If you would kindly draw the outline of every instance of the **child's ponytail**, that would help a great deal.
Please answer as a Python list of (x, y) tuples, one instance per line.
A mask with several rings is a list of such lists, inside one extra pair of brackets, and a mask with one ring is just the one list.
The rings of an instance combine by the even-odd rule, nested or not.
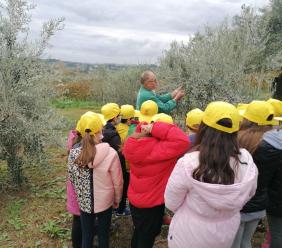
[(88, 163), (93, 161), (95, 157), (96, 153), (96, 149), (95, 142), (92, 135), (90, 135), (91, 130), (87, 129), (86, 128), (84, 137), (82, 139), (82, 147), (81, 151), (79, 155), (75, 161), (75, 163), (79, 165), (80, 166), (85, 167), (89, 164)]

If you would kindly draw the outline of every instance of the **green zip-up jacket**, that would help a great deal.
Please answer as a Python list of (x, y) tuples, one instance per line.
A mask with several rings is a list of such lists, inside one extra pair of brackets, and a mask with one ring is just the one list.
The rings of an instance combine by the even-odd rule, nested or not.
[(172, 98), (170, 93), (167, 93), (162, 95), (158, 95), (153, 91), (147, 89), (142, 86), (141, 87), (137, 96), (136, 109), (139, 110), (140, 110), (142, 103), (148, 100), (151, 100), (157, 103), (158, 107), (158, 113), (163, 113), (170, 114), (172, 110), (176, 107), (176, 101), (173, 99)]

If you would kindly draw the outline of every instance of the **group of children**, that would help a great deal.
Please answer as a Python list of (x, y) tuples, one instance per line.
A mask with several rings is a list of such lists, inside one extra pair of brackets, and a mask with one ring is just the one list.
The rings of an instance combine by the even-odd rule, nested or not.
[(176, 124), (171, 116), (160, 112), (157, 103), (152, 100), (144, 101), (138, 111), (131, 105), (124, 105), (120, 107), (114, 103), (108, 103), (101, 108), (101, 114), (88, 112), (82, 115), (75, 129), (70, 132), (68, 140), (68, 152), (67, 210), (73, 214), (72, 241), (73, 247), (92, 247), (93, 237), (97, 232), (99, 247), (109, 247), (109, 236), (112, 214), (119, 216), (131, 216), (134, 228), (130, 247), (142, 248), (153, 247), (156, 236), (160, 233), (165, 214), (165, 207), (174, 213), (169, 227), (168, 246), (181, 248), (192, 247), (198, 248), (215, 247), (219, 248), (235, 247), (251, 247), (251, 240), (259, 221), (267, 215), (267, 219), (271, 238), (270, 247), (282, 247), (282, 130), (280, 125), (282, 120), (282, 102), (273, 98), (266, 101), (253, 101), (248, 104), (240, 104), (236, 107), (226, 102), (211, 102), (204, 111), (195, 108), (186, 114), (186, 133)]
[[(251, 247), (251, 240), (258, 223), (266, 214), (269, 227), (268, 236), (272, 239), (265, 245), (274, 248), (282, 247), (282, 132), (280, 126), (282, 118), (282, 101), (272, 99), (265, 101), (254, 101), (248, 104), (240, 104), (236, 107), (226, 102), (211, 102), (204, 111), (195, 108), (186, 114), (186, 133), (177, 126), (169, 114), (185, 94), (182, 86), (167, 94), (159, 95), (155, 92), (158, 82), (153, 71), (145, 71), (141, 76), (141, 86), (137, 96), (136, 111), (132, 105), (124, 105), (120, 107), (115, 103), (108, 103), (101, 108), (101, 113), (85, 112), (77, 123), (76, 129), (70, 132), (68, 140), (68, 151), (67, 210), (73, 214), (72, 239), (73, 247), (92, 247), (94, 233), (98, 235), (99, 247), (108, 248), (112, 214), (119, 216), (131, 216), (134, 228), (131, 243), (132, 248), (152, 248), (164, 222), (170, 223), (168, 238), (169, 247), (187, 248), (185, 247), (202, 248), (210, 247), (225, 248), (229, 247), (238, 248)], [(174, 212), (171, 224), (165, 213), (165, 207)]]

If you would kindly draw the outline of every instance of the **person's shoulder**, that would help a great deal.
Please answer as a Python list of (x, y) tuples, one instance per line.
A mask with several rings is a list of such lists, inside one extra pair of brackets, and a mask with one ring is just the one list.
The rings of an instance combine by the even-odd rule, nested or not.
[(193, 169), (194, 169), (198, 167), (199, 163), (199, 151), (192, 151), (194, 152), (189, 152), (185, 154), (182, 158), (179, 159), (179, 162), (183, 164), (184, 167), (190, 169), (188, 168)]
[(141, 96), (150, 95), (154, 95), (153, 91), (150, 90), (143, 87), (140, 89), (140, 92)]
[(76, 159), (80, 153), (81, 151), (81, 146), (77, 146), (79, 147), (73, 147), (70, 151), (69, 155), (69, 159), (72, 161)]

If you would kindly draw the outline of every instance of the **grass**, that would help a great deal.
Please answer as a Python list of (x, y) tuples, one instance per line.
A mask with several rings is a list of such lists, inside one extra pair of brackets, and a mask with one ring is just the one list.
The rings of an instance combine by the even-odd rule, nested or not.
[[(72, 216), (66, 210), (66, 153), (65, 148), (53, 147), (48, 149), (49, 161), (50, 166), (43, 169), (39, 167), (26, 168), (25, 175), (29, 179), (28, 183), (19, 189), (7, 188), (0, 188), (0, 247), (61, 247), (71, 247), (70, 237)], [(123, 217), (117, 218), (113, 217), (114, 228), (111, 234), (111, 248), (125, 248), (130, 247), (130, 241), (133, 229), (132, 222), (130, 217)], [(96, 109), (88, 108), (59, 108), (58, 111), (71, 122), (75, 123), (81, 115), (88, 110), (97, 111), (100, 107), (96, 105)], [(164, 226), (161, 235), (157, 238), (154, 248), (167, 248), (167, 235), (168, 227)], [(254, 248), (261, 247), (264, 234), (257, 232), (254, 241)], [(6, 164), (0, 161), (0, 180), (7, 178), (7, 171)]]
[(87, 109), (96, 108), (100, 106), (100, 104), (92, 100), (81, 100), (64, 98), (62, 99), (54, 99), (51, 103), (52, 106), (56, 108), (62, 109), (69, 108), (78, 108)]

